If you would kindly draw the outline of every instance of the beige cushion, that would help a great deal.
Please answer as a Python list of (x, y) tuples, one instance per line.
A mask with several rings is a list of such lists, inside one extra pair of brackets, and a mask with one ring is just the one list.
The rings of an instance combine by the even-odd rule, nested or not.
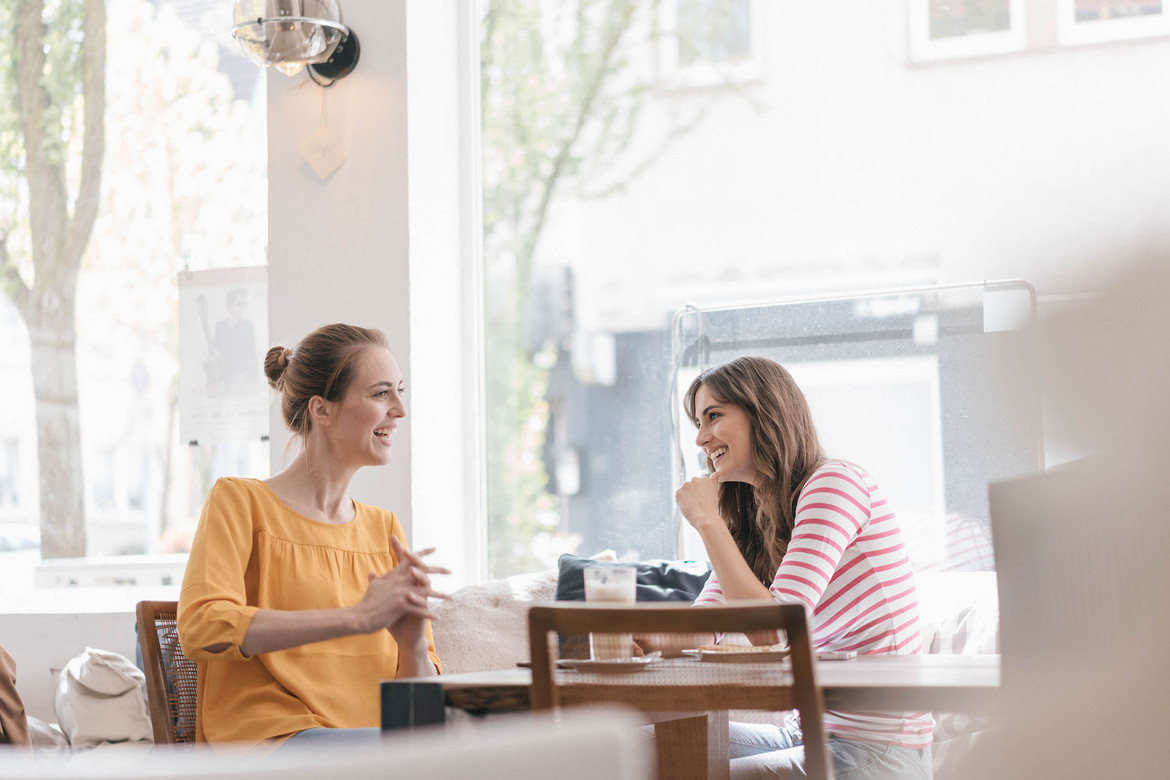
[(132, 662), (117, 653), (88, 647), (85, 652), (70, 660), (58, 677), (54, 701), (55, 712), (60, 726), (74, 748), (95, 746), (107, 742), (152, 741), (152, 729), (147, 704), (144, 674)]
[(533, 603), (554, 601), (557, 571), (550, 570), (534, 574), (520, 575), (459, 589), (447, 600), (437, 603), (433, 608), (435, 619), (432, 624), (436, 650), (443, 664), (444, 674), (514, 668), (518, 662), (529, 660), (527, 618), (527, 610)]

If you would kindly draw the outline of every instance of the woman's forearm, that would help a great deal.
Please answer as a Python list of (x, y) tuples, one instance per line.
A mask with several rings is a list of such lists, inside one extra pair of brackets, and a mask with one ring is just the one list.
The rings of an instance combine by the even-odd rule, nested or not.
[(283, 610), (261, 609), (256, 612), (248, 628), (240, 648), (245, 657), (292, 648), (315, 642), (363, 633), (370, 633), (373, 629), (367, 627), (361, 614), (351, 606), (332, 609), (304, 610), (287, 611)]
[[(743, 557), (725, 525), (721, 524), (700, 530), (711, 563), (726, 601), (759, 600), (772, 598), (771, 590), (758, 580)], [(752, 645), (773, 645), (779, 640), (776, 631), (760, 631), (746, 633), (747, 638)]]
[(423, 639), (413, 647), (408, 648), (400, 644), (398, 650), (399, 654), (396, 678), (428, 677), (437, 675), (438, 671), (429, 655), (429, 646), (424, 636)]
[(697, 529), (704, 543), (711, 564), (719, 581), (725, 601), (771, 599), (770, 590), (757, 579), (741, 553), (725, 524), (720, 521), (703, 524)]

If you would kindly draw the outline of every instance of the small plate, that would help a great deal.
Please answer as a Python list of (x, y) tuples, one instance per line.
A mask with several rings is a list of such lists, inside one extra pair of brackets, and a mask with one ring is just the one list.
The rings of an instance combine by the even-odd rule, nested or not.
[(687, 656), (708, 662), (725, 663), (776, 662), (786, 659), (790, 652), (786, 649), (776, 650), (770, 649), (727, 651), (717, 651), (697, 649), (681, 651)]
[(562, 659), (557, 663), (561, 667), (581, 672), (602, 673), (627, 673), (643, 671), (661, 659), (656, 655), (624, 659), (600, 660), (588, 660)]

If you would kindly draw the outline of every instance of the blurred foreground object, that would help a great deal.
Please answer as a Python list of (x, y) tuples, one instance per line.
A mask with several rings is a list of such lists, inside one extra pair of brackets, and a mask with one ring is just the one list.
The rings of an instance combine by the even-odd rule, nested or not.
[(392, 777), (424, 777), (430, 780), (455, 780), (463, 778), (564, 779), (642, 780), (649, 775), (649, 746), (635, 716), (617, 708), (601, 707), (564, 712), (555, 717), (526, 714), (496, 717), (479, 725), (418, 730), (373, 741), (324, 746), (290, 746), (272, 755), (218, 746), (128, 746), (112, 751), (100, 750), (72, 756), (38, 756), (9, 753), (0, 762), (0, 777), (4, 780), (79, 780), (83, 778), (123, 778), (127, 780), (194, 780), (199, 777), (214, 780), (316, 780), (325, 776), (357, 780)]
[(1163, 777), (1170, 758), (1170, 678), (1166, 665), (1170, 643), (1170, 530), (1162, 487), (1170, 473), (1170, 353), (1165, 346), (1170, 329), (1170, 258), (1150, 256), (1102, 287), (1100, 295), (1051, 319), (1041, 330), (1047, 409), (1087, 456), (1046, 474), (991, 486), (991, 511), (1000, 596), (1004, 707), (999, 729), (987, 739), (962, 777)]

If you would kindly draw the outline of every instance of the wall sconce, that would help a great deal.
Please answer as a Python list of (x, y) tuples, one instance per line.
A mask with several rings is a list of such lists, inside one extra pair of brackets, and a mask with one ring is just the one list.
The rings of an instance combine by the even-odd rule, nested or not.
[(356, 34), (341, 22), (341, 11), (338, 0), (236, 0), (234, 6), (234, 24), (232, 34), (248, 57), (261, 66), (274, 66), (290, 77), (307, 66), (310, 79), (322, 86), (330, 86), (353, 70), (360, 56), (360, 47)]

